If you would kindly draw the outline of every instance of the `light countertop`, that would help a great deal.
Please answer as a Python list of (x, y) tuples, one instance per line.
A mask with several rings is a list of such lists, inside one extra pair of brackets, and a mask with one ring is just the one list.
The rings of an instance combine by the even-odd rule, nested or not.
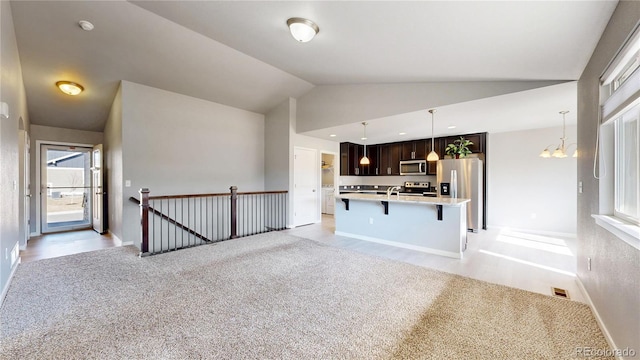
[(437, 205), (452, 206), (459, 206), (470, 201), (470, 199), (456, 198), (434, 197), (412, 196), (398, 196), (394, 194), (387, 198), (387, 195), (383, 195), (363, 193), (345, 193), (334, 196), (338, 199), (349, 199), (367, 201), (384, 201), (406, 203), (413, 203)]

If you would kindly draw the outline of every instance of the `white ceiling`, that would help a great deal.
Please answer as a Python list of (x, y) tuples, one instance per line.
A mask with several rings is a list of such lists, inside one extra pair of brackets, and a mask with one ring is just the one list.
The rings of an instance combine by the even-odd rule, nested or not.
[[(562, 126), (562, 117), (559, 112), (565, 110), (570, 111), (565, 116), (567, 125), (575, 125), (577, 121), (577, 81), (572, 81), (557, 85), (450, 105), (437, 108), (434, 117), (434, 137), (489, 131), (493, 133)], [(367, 121), (367, 144), (383, 143), (431, 137), (431, 114), (425, 108), (424, 110), (375, 119)], [(352, 142), (362, 144), (364, 126), (359, 122), (307, 132), (304, 135), (342, 142)], [(449, 130), (448, 126), (456, 126)]]
[[(11, 6), (22, 65), (31, 123), (101, 132), (120, 80), (126, 80), (264, 114), (288, 97), (299, 97), (318, 84), (382, 83), (487, 80), (578, 80), (618, 1), (417, 1), (409, 2), (387, 1), (292, 1), (146, 1), (133, 3), (121, 1), (12, 1)], [(537, 107), (528, 107), (530, 116), (506, 116), (524, 110), (528, 99), (520, 106), (515, 99), (493, 99), (443, 107), (436, 115), (436, 126), (447, 121), (448, 110), (460, 128), (478, 128), (479, 113), (484, 114), (482, 131), (501, 131), (506, 128), (529, 128), (563, 109), (575, 107), (575, 91), (571, 103), (545, 106), (543, 102), (557, 99), (551, 95), (561, 90), (551, 89), (546, 93), (542, 90), (528, 94), (538, 96)], [(312, 42), (302, 44), (292, 39), (285, 24), (287, 17), (309, 17), (319, 25), (320, 33)], [(81, 96), (73, 98), (62, 95), (52, 84), (63, 79), (80, 82), (87, 89)], [(96, 27), (92, 32), (83, 32), (76, 23), (82, 19), (92, 21)], [(476, 105), (488, 108), (480, 113)], [(422, 121), (423, 115), (418, 113), (416, 121)], [(416, 119), (410, 113), (405, 120)], [(399, 124), (404, 116), (393, 121)]]

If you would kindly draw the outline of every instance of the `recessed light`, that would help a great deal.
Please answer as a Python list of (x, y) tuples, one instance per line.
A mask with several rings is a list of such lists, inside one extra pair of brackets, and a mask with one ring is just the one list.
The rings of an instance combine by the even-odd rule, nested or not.
[(78, 23), (81, 28), (86, 31), (90, 31), (94, 29), (94, 25), (90, 22), (85, 20), (82, 20)]
[(406, 133), (405, 132), (401, 132), (397, 135), (406, 135)]
[(331, 134), (328, 136), (332, 137), (336, 137), (336, 134)]
[(367, 140), (367, 137), (362, 137), (361, 140)]
[(450, 125), (452, 126), (448, 126), (448, 129), (454, 129), (457, 127), (454, 125)]
[(64, 93), (68, 95), (74, 96), (80, 94), (84, 89), (82, 85), (73, 82), (67, 81), (58, 81), (57, 83), (56, 81), (56, 86)]

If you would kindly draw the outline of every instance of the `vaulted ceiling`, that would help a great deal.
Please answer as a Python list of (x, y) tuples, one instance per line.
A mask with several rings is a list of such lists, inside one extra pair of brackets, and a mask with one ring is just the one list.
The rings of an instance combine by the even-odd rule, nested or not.
[[(12, 1), (11, 6), (32, 123), (67, 128), (102, 131), (120, 80), (126, 80), (264, 114), (288, 97), (298, 98), (317, 85), (503, 80), (578, 80), (618, 1), (597, 1), (357, 1), (284, 2), (277, 1)], [(310, 43), (298, 43), (289, 35), (286, 20), (291, 17), (307, 17), (320, 26), (320, 33)], [(80, 97), (67, 97), (53, 86), (57, 80), (71, 80), (83, 84), (86, 90)], [(88, 33), (78, 26), (78, 20), (90, 20), (96, 28)], [(494, 106), (516, 105), (514, 98)], [(567, 91), (567, 101), (575, 101), (575, 95)], [(547, 116), (552, 127), (555, 118)]]

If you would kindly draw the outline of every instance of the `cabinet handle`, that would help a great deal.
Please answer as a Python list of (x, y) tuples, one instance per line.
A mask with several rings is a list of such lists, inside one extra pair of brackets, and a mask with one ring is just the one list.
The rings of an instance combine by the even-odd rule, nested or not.
[(387, 170), (387, 174), (390, 175), (391, 173), (391, 167), (388, 167)]
[(415, 152), (411, 152), (411, 158), (414, 159), (415, 159)]
[(378, 168), (376, 168), (375, 171), (376, 175), (378, 175)]

